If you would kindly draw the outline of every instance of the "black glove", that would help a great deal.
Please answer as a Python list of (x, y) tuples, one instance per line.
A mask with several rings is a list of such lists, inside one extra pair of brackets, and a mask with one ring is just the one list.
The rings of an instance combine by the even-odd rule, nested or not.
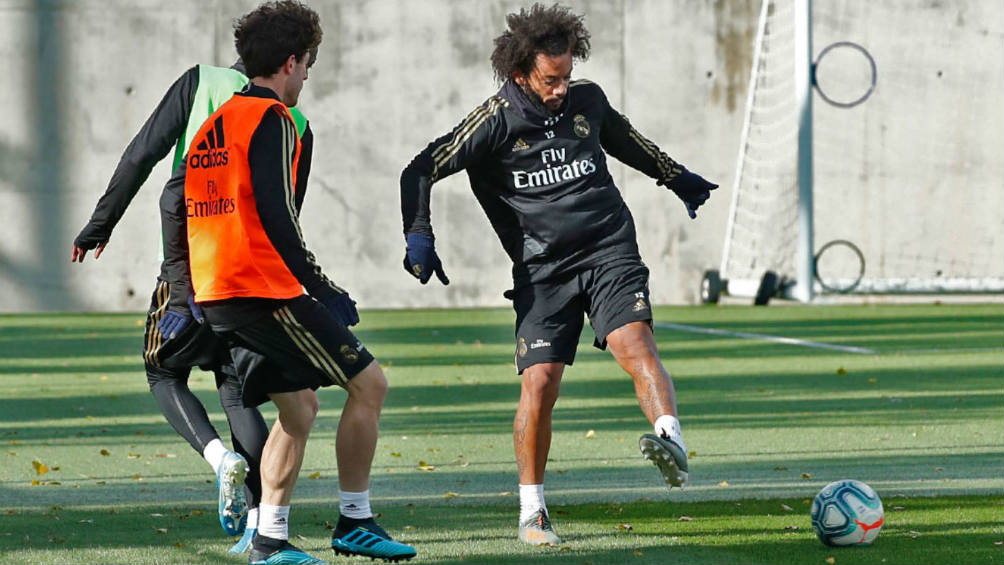
[(355, 305), (355, 301), (351, 299), (347, 293), (338, 293), (324, 299), (320, 302), (329, 312), (345, 326), (355, 326), (359, 321), (359, 316)]
[(716, 189), (718, 185), (710, 182), (696, 174), (686, 169), (667, 183), (661, 180), (657, 184), (664, 185), (675, 193), (684, 203), (691, 219), (696, 219), (696, 210), (710, 198), (710, 191)]
[(427, 284), (434, 272), (443, 285), (449, 285), (449, 280), (444, 271), (440, 260), (434, 248), (434, 239), (431, 235), (418, 233), (409, 233), (406, 237), (406, 255), (403, 263), (405, 269), (423, 284)]
[(74, 240), (73, 245), (82, 250), (94, 250), (98, 245), (105, 244), (109, 241), (111, 235), (110, 231), (104, 228), (88, 223), (80, 232)]

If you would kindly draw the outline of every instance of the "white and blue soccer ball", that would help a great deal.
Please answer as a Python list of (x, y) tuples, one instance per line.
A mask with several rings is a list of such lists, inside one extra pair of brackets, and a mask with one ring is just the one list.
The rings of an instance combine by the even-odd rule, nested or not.
[(870, 486), (857, 480), (839, 480), (826, 485), (813, 500), (810, 513), (813, 529), (821, 541), (828, 546), (843, 546), (868, 545), (876, 538), (884, 522), (884, 511), (880, 498)]

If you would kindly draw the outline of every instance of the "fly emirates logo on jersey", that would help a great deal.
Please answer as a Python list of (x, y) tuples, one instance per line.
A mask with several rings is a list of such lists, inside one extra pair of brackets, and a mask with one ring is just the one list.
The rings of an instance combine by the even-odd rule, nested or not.
[(513, 179), (515, 189), (532, 189), (546, 187), (566, 181), (577, 179), (595, 172), (597, 168), (592, 157), (577, 160), (573, 160), (569, 163), (565, 162), (566, 148), (557, 148), (541, 150), (540, 156), (545, 168), (540, 170), (532, 171), (512, 171)]

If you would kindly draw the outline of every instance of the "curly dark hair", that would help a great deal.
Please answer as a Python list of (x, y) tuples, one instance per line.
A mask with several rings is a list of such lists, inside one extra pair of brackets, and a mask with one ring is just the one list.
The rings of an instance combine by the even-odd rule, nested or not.
[(244, 63), (249, 77), (267, 77), (276, 73), (291, 54), (300, 62), (309, 51), (312, 55), (310, 63), (316, 58), (316, 52), (322, 38), (322, 31), (317, 13), (300, 2), (292, 0), (266, 2), (234, 23), (234, 33), (236, 50)]
[(542, 53), (548, 56), (559, 56), (570, 50), (574, 59), (584, 61), (588, 59), (590, 50), (590, 35), (583, 22), (583, 16), (572, 13), (570, 8), (555, 4), (549, 7), (536, 3), (528, 9), (523, 8), (517, 13), (511, 13), (506, 16), (508, 29), (494, 40), (494, 50), (491, 56), (491, 63), (497, 80), (502, 83), (511, 78), (513, 72), (517, 70), (528, 75), (534, 67), (537, 55)]

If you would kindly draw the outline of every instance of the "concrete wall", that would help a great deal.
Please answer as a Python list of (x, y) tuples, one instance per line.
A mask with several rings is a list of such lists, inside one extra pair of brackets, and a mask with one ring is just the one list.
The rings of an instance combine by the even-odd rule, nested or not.
[[(233, 59), (231, 21), (257, 2), (238, 0), (164, 2), (160, 0), (2, 0), (0, 7), (0, 54), (10, 67), (0, 93), (0, 105), (6, 109), (0, 129), (0, 311), (49, 310), (141, 310), (147, 306), (159, 265), (158, 195), (169, 173), (163, 163), (139, 192), (101, 260), (70, 265), (70, 244), (102, 193), (124, 147), (173, 80), (195, 62), (229, 65)], [(420, 286), (400, 268), (404, 250), (397, 193), (399, 171), (428, 141), (447, 131), (495, 90), (488, 60), (493, 38), (502, 30), (505, 14), (525, 4), (509, 1), (415, 0), (321, 0), (310, 2), (320, 14), (326, 37), (299, 104), (313, 124), (316, 140), (310, 191), (302, 219), (306, 240), (331, 278), (349, 290), (362, 307), (506, 305), (501, 293), (510, 286), (509, 263), (461, 173), (436, 184), (433, 200), (433, 222), (440, 254), (454, 284)], [(585, 15), (593, 37), (593, 57), (574, 72), (603, 85), (611, 101), (645, 134), (678, 160), (722, 186), (696, 221), (690, 222), (677, 198), (642, 175), (615, 164), (614, 176), (636, 218), (643, 257), (652, 270), (653, 300), (662, 304), (695, 302), (700, 272), (719, 263), (760, 2), (738, 0), (597, 0), (567, 2)], [(930, 10), (931, 18), (951, 18), (977, 4), (981, 18), (971, 19), (962, 32), (982, 35), (985, 54), (966, 53), (959, 65), (996, 65), (982, 102), (1002, 107), (1002, 8), (998, 0), (979, 0)], [(959, 131), (957, 136), (982, 136), (997, 147), (993, 160), (1003, 156), (1000, 120), (984, 125), (995, 132)], [(983, 189), (1001, 191), (999, 177), (986, 179)]]

